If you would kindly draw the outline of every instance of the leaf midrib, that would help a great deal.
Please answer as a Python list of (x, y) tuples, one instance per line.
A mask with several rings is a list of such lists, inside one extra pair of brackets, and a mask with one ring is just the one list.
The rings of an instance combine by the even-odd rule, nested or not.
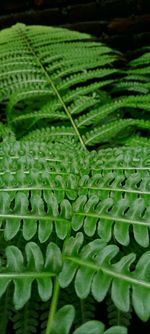
[[(96, 272), (100, 271), (100, 270), (106, 274), (112, 277), (113, 278), (117, 278), (117, 279), (125, 281), (135, 285), (142, 286), (146, 288), (150, 289), (150, 282), (147, 282), (140, 279), (139, 280), (134, 277), (128, 276), (130, 275), (125, 275), (114, 270), (109, 269), (102, 265), (100, 266), (95, 264), (88, 261), (83, 261), (85, 260), (81, 259), (71, 256), (65, 256), (65, 259), (71, 261), (75, 263), (79, 266), (88, 268)], [(129, 274), (132, 275), (132, 273)], [(134, 275), (134, 272), (133, 273)]]

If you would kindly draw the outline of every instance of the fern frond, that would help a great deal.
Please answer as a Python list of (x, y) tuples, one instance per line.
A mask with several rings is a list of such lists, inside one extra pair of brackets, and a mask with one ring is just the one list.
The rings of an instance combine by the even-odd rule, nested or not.
[(94, 332), (96, 334), (127, 334), (127, 329), (125, 327), (119, 326), (113, 326), (105, 331), (104, 332), (105, 327), (104, 327), (103, 323), (96, 321), (88, 321), (88, 322), (80, 326), (73, 334), (84, 334), (85, 332), (92, 333)]
[[(67, 287), (74, 278), (75, 289), (78, 297), (82, 299), (86, 298), (91, 291), (95, 299), (99, 302), (103, 300), (110, 289), (111, 289), (111, 296), (114, 303), (118, 308), (124, 312), (128, 312), (130, 305), (130, 290), (132, 286), (132, 301), (135, 311), (142, 320), (146, 321), (150, 315), (150, 291), (149, 268), (150, 252), (148, 251), (143, 254), (137, 263), (135, 270), (131, 271), (130, 267), (135, 260), (135, 254), (131, 253), (121, 258), (118, 262), (112, 260), (118, 253), (118, 247), (114, 245), (105, 246), (103, 241), (96, 239), (88, 244), (81, 248), (81, 236), (79, 233), (75, 238), (71, 237), (66, 244), (66, 250), (64, 250), (65, 260), (62, 270), (59, 276), (60, 285), (63, 287)], [(144, 265), (145, 270), (141, 271), (141, 270)]]
[[(61, 61), (71, 60), (76, 58), (79, 64), (83, 60), (82, 56), (87, 57), (87, 61), (91, 63), (92, 59), (92, 55), (96, 56), (101, 58), (104, 55), (109, 57), (109, 60), (111, 60), (110, 56), (112, 56), (112, 62), (116, 59), (116, 55), (120, 55), (120, 53), (101, 43), (93, 42), (92, 40), (92, 36), (90, 36), (86, 34), (86, 43), (83, 43), (85, 34), (83, 35), (80, 33), (79, 39), (82, 41), (78, 42), (78, 37), (75, 42), (71, 42), (71, 37), (68, 45), (65, 40), (64, 43), (59, 44), (59, 42), (57, 38), (55, 41), (55, 37), (54, 35), (55, 33), (53, 28), (52, 27), (53, 32), (53, 34), (51, 30), (51, 36), (49, 36), (49, 40), (47, 44), (43, 47), (37, 47), (37, 45), (33, 45), (38, 49), (40, 60), (41, 58), (45, 65), (46, 64), (53, 62), (57, 62), (61, 57)], [(33, 39), (32, 36), (33, 44), (36, 37), (36, 36)], [(57, 43), (54, 47), (54, 42), (55, 44), (57, 40)], [(65, 33), (67, 33), (67, 30), (64, 30)], [(91, 39), (88, 41), (89, 37)], [(64, 46), (65, 44), (65, 48), (64, 50)]]
[[(77, 118), (76, 123), (79, 128), (83, 126), (92, 125), (90, 124), (97, 125), (101, 121), (106, 119), (108, 123), (108, 116), (117, 110), (117, 111), (123, 108), (133, 108), (145, 110), (149, 111), (149, 100), (150, 96), (148, 95), (143, 96), (142, 94), (138, 96), (131, 96), (119, 98), (111, 101), (99, 107), (94, 110), (90, 111), (86, 114)], [(103, 142), (103, 137), (105, 141), (109, 141), (110, 138), (116, 136), (116, 134), (120, 134), (120, 131), (129, 126), (132, 125), (136, 127), (143, 128), (144, 124), (144, 120), (132, 119), (125, 119), (121, 120), (117, 120), (116, 122), (111, 122), (107, 124), (100, 127), (95, 126), (94, 130), (87, 131), (83, 136), (84, 141), (87, 146)], [(149, 123), (145, 123), (145, 128), (149, 128)]]
[(129, 74), (127, 70), (127, 77), (126, 75), (125, 80), (133, 81), (137, 81), (142, 82), (149, 83), (149, 77), (145, 75), (139, 74)]
[[(130, 224), (133, 226), (134, 237), (137, 242), (144, 247), (149, 246), (149, 208), (147, 204), (149, 193), (148, 165), (149, 148), (142, 148), (133, 149), (129, 148), (111, 149), (102, 150), (97, 153), (87, 153), (83, 151), (75, 144), (73, 153), (68, 143), (49, 144), (48, 149), (46, 143), (35, 144), (26, 142), (22, 143), (17, 142), (10, 145), (6, 145), (1, 146), (1, 185), (0, 193), (1, 201), (1, 209), (0, 214), (2, 231), (6, 240), (12, 240), (22, 227), (22, 233), (25, 240), (29, 240), (37, 234), (40, 242), (44, 242), (48, 240), (54, 230), (58, 238), (62, 240), (66, 238), (68, 231), (71, 226), (76, 231), (83, 227), (85, 234), (91, 237), (97, 231), (98, 235), (109, 242), (111, 237), (113, 224), (114, 226), (114, 235), (117, 241), (123, 245), (128, 245), (130, 238), (129, 228)], [(4, 157), (9, 155), (9, 159)]]
[(149, 86), (148, 88), (147, 83), (142, 83), (138, 81), (126, 80), (127, 78), (125, 77), (123, 81), (121, 80), (118, 82), (116, 82), (112, 90), (112, 92), (120, 92), (125, 91), (134, 92), (142, 94), (148, 94), (150, 91)]
[(88, 132), (83, 136), (85, 144), (88, 146), (90, 146), (101, 143), (109, 141), (112, 137), (113, 138), (119, 133), (125, 129), (131, 126), (136, 127), (134, 128), (148, 129), (149, 131), (150, 127), (150, 121), (146, 121), (138, 119), (122, 119), (120, 120), (114, 121), (109, 124), (103, 125), (100, 127), (95, 128), (95, 129)]
[(55, 126), (57, 127), (48, 127), (39, 129), (32, 131), (27, 135), (22, 138), (22, 141), (25, 142), (33, 141), (49, 143), (57, 140), (57, 144), (59, 142), (63, 142), (65, 146), (65, 139), (68, 143), (68, 149), (69, 147), (69, 141), (71, 145), (71, 147), (73, 143), (72, 138), (74, 139), (74, 144), (75, 142), (79, 149), (79, 145), (80, 146), (77, 140), (76, 141), (76, 136), (74, 130), (70, 127), (63, 126), (59, 127)]
[(14, 290), (13, 299), (16, 309), (22, 308), (26, 302), (30, 299), (31, 293), (32, 284), (35, 279), (37, 283), (38, 291), (40, 298), (44, 301), (48, 300), (51, 296), (53, 283), (52, 282), (52, 278), (55, 277), (57, 272), (59, 272), (61, 265), (61, 254), (60, 250), (56, 244), (50, 243), (47, 247), (45, 260), (43, 257), (43, 255), (38, 245), (34, 242), (26, 243), (25, 250), (25, 257), (17, 247), (12, 245), (7, 247), (6, 246), (7, 268), (1, 267), (0, 272), (0, 297), (5, 292), (10, 282), (14, 282)]
[[(130, 148), (110, 149), (99, 151), (97, 158), (93, 159), (92, 168), (92, 178), (85, 174), (80, 180), (80, 195), (73, 204), (73, 210), (74, 214), (72, 218), (72, 228), (76, 231), (84, 227), (84, 233), (91, 237), (97, 232), (99, 236), (108, 242), (112, 236), (112, 230), (117, 241), (123, 245), (128, 245), (130, 240), (129, 233), (129, 227), (131, 223), (133, 227), (133, 235), (137, 243), (138, 243), (143, 247), (148, 247), (149, 243), (149, 206), (146, 204), (149, 197), (149, 157), (148, 148)], [(143, 160), (143, 153), (145, 154), (145, 158)], [(112, 157), (112, 151), (113, 153), (113, 160)]]
[[(128, 74), (122, 79), (118, 79), (118, 83), (114, 83), (113, 92), (120, 92), (124, 91), (130, 92), (134, 91), (134, 92), (142, 94), (146, 94), (149, 93), (149, 70), (150, 58), (150, 54), (146, 48), (142, 50), (140, 50), (140, 55), (128, 62), (128, 68), (123, 72)], [(146, 52), (141, 55), (141, 51), (144, 52), (144, 51)]]
[[(17, 25), (4, 32), (4, 36), (9, 35), (10, 41), (3, 43), (2, 56), (6, 46), (8, 53), (8, 57), (3, 58), (2, 84), (3, 92), (11, 85), (11, 90), (9, 96), (5, 95), (5, 101), (9, 98), (7, 105), (7, 116), (9, 121), (13, 126), (17, 132), (20, 125), (23, 121), (22, 129), (26, 129), (26, 132), (34, 128), (35, 124), (40, 126), (40, 123), (45, 119), (52, 123), (54, 127), (60, 125), (71, 126), (76, 136), (84, 148), (92, 143), (97, 143), (101, 143), (101, 139), (96, 135), (99, 131), (99, 127), (93, 130), (96, 136), (96, 142), (91, 137), (92, 133), (90, 127), (101, 122), (106, 124), (106, 117), (111, 114), (115, 120), (113, 113), (123, 108), (137, 108), (145, 111), (149, 111), (149, 95), (146, 94), (149, 90), (148, 86), (140, 85), (136, 84), (135, 89), (131, 87), (129, 79), (126, 84), (129, 89), (138, 91), (145, 95), (123, 97), (108, 103), (99, 90), (99, 88), (105, 86), (105, 77), (110, 76), (110, 80), (106, 80), (106, 84), (112, 83), (112, 74), (118, 73), (118, 69), (112, 68), (113, 61), (117, 59), (118, 55), (112, 50), (108, 50), (108, 56), (105, 46), (89, 40), (89, 35), (84, 40), (84, 35), (78, 33), (73, 34), (73, 40), (68, 43), (68, 36), (72, 36), (70, 31), (52, 28), (43, 28), (39, 35), (39, 27), (34, 27), (34, 32), (32, 35), (32, 27), (27, 27), (24, 25)], [(17, 35), (19, 46), (27, 52), (27, 57), (26, 61), (30, 63), (25, 67), (24, 58), (17, 55), (16, 64), (11, 65), (12, 58), (9, 62), (9, 46), (11, 49), (11, 38), (15, 41)], [(130, 81), (133, 75), (129, 67), (128, 74)], [(45, 58), (45, 52), (49, 52), (49, 58)], [(113, 123), (110, 118), (110, 123), (113, 129)], [(111, 138), (109, 134), (106, 142)], [(97, 77), (99, 82), (94, 82)], [(118, 89), (116, 84), (113, 89)], [(23, 106), (25, 111), (22, 115)], [(119, 126), (117, 133), (121, 130)], [(37, 106), (40, 99), (39, 108)], [(86, 134), (84, 128), (86, 125)], [(104, 130), (102, 126), (101, 133)], [(55, 36), (57, 42), (55, 44)], [(92, 91), (95, 87), (96, 91)], [(36, 103), (33, 102), (36, 98)]]
[[(12, 122), (23, 122), (21, 121), (32, 119), (34, 123), (38, 120), (44, 118), (50, 119), (51, 121), (56, 120), (68, 120), (66, 113), (62, 110), (62, 107), (60, 103), (54, 101), (52, 102), (47, 104), (42, 107), (40, 111), (35, 111), (33, 115), (33, 112), (29, 113), (13, 118)], [(83, 112), (87, 109), (96, 105), (97, 104), (101, 104), (101, 99), (96, 98), (92, 97), (84, 96), (83, 97), (78, 99), (72, 103), (69, 107), (70, 114), (74, 115), (79, 114)]]
[(114, 79), (107, 79), (109, 80), (95, 82), (88, 85), (87, 84), (80, 87), (75, 87), (77, 88), (70, 90), (72, 91), (67, 91), (64, 97), (65, 104), (66, 103), (72, 102), (77, 98), (75, 97), (89, 96), (89, 94), (93, 97), (97, 97), (102, 100), (101, 101), (105, 102), (107, 101), (108, 103), (108, 99), (110, 99), (109, 95), (103, 90), (100, 91), (100, 88), (105, 87), (103, 86), (109, 85), (114, 82)]
[(137, 66), (141, 66), (150, 64), (150, 52), (145, 52), (145, 53), (138, 57), (139, 58), (134, 59), (129, 62), (129, 66), (133, 66), (133, 67)]
[(119, 147), (113, 148), (113, 149), (108, 147), (107, 149), (97, 151), (97, 157), (96, 155), (94, 160), (93, 158), (92, 170), (95, 172), (100, 172), (100, 170), (108, 170), (112, 171), (116, 169), (119, 170), (123, 170), (124, 168), (128, 170), (148, 170), (149, 166), (150, 166), (148, 158), (149, 156), (148, 148), (146, 147), (141, 147), (139, 146), (135, 148), (134, 146), (132, 147)]
[[(65, 119), (71, 125), (83, 147), (85, 147), (84, 143), (73, 116), (74, 102), (74, 96), (78, 94), (83, 96), (82, 106), (80, 113), (86, 112), (97, 102), (92, 95), (94, 88), (98, 89), (112, 82), (112, 75), (118, 73), (118, 69), (112, 68), (112, 64), (118, 57), (117, 53), (103, 45), (92, 41), (89, 35), (72, 32), (65, 29), (44, 27), (39, 33), (39, 27), (27, 27), (21, 24), (17, 24), (16, 26), (1, 32), (0, 38), (0, 42), (3, 46), (0, 55), (2, 58), (2, 72), (1, 76), (2, 92), (2, 98), (7, 104), (7, 113), (8, 121), (15, 127), (16, 122), (28, 121), (27, 126), (31, 118), (30, 128), (38, 121), (46, 118), (50, 120), (61, 121)], [(38, 111), (33, 101), (40, 97), (44, 99), (38, 103), (40, 107)], [(45, 107), (49, 102), (50, 111), (45, 112)], [(12, 60), (12, 47), (16, 46), (14, 54)], [(57, 108), (58, 104), (62, 114), (59, 114)], [(22, 110), (23, 106), (25, 111), (22, 116)], [(12, 46), (11, 41), (16, 43)], [(66, 102), (69, 96), (70, 101)], [(78, 106), (81, 99), (79, 97)], [(91, 104), (87, 103), (88, 99)], [(73, 88), (74, 92), (70, 92)], [(27, 106), (30, 105), (30, 110)], [(76, 89), (78, 85), (78, 92)], [(8, 39), (4, 39), (8, 36)]]
[(143, 147), (148, 146), (149, 148), (150, 144), (150, 139), (146, 137), (144, 137), (137, 135), (135, 135), (131, 137), (126, 141), (126, 145), (133, 146), (131, 147), (136, 146), (145, 146)]
[[(78, 84), (87, 81), (85, 80), (90, 80), (100, 78), (104, 78), (110, 75), (115, 74), (118, 72), (116, 69), (111, 69), (107, 68), (105, 69), (101, 68), (103, 69), (89, 70), (90, 71), (85, 70), (85, 72), (77, 74), (72, 75), (64, 80), (63, 77), (59, 85), (58, 86), (58, 90), (64, 90), (69, 88)], [(59, 77), (59, 75), (55, 75), (57, 76), (54, 76), (53, 80), (57, 80)]]
[(150, 66), (146, 66), (148, 67), (141, 68), (129, 69), (128, 72), (130, 75), (144, 75), (149, 76), (150, 72)]

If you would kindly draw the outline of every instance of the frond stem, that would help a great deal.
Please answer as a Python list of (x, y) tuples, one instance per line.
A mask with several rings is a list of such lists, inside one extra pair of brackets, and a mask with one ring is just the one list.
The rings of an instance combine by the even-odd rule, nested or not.
[(51, 329), (52, 331), (52, 325), (54, 318), (57, 308), (58, 300), (59, 296), (60, 286), (58, 281), (58, 277), (57, 279), (56, 277), (55, 282), (53, 294), (52, 300), (50, 308), (49, 313), (47, 324), (47, 326), (45, 334), (50, 334), (52, 333)]
[[(56, 277), (54, 287), (52, 300), (50, 308), (49, 313), (47, 324), (47, 326), (45, 334), (53, 334), (52, 331), (52, 324), (57, 310), (58, 298), (59, 298), (60, 286), (59, 282), (58, 277)], [(68, 224), (68, 233), (63, 245), (62, 252), (62, 256), (64, 253), (64, 251), (65, 245), (69, 236), (70, 236), (71, 229), (71, 225), (69, 226)]]

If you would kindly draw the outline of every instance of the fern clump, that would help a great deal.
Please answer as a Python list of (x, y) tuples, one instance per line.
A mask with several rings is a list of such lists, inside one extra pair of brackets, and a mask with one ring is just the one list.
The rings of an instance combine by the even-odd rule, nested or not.
[[(149, 178), (150, 162), (149, 131), (150, 127), (149, 112), (150, 98), (148, 82), (149, 70), (149, 51), (128, 62), (126, 69), (122, 70), (119, 66), (122, 55), (101, 43), (97, 42), (89, 35), (70, 31), (66, 29), (18, 24), (12, 27), (2, 30), (0, 34), (1, 84), (0, 100), (2, 113), (0, 128), (0, 242), (0, 299), (4, 307), (0, 309), (0, 326), (2, 334), (12, 333), (71, 334), (127, 334), (132, 318), (131, 309), (141, 321), (148, 321), (150, 314), (150, 250), (149, 227), (150, 208), (149, 204), (150, 186)], [(108, 313), (108, 324), (104, 325), (107, 319), (96, 311), (106, 303), (109, 297), (109, 305), (105, 307)]]

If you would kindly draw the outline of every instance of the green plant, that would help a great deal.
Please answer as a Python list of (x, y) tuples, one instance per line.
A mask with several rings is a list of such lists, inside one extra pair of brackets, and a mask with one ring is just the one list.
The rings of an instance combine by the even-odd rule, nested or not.
[[(150, 122), (148, 117), (150, 97), (148, 84), (140, 82), (141, 71), (138, 72), (139, 90), (135, 88), (133, 96), (122, 90), (121, 81), (127, 74), (131, 87), (131, 76), (135, 75), (133, 65), (141, 63), (141, 59), (130, 62), (125, 70), (121, 69), (119, 63), (122, 59), (122, 55), (94, 40), (91, 36), (58, 28), (32, 26), (27, 27), (21, 23), (16, 26), (2, 30), (0, 34), (1, 84), (1, 98), (2, 122), (0, 126), (1, 141), (0, 150), (0, 228), (0, 253), (1, 257), (0, 280), (0, 290), (1, 302), (6, 306), (0, 309), (0, 328), (2, 334), (12, 331), (16, 333), (77, 334), (126, 334), (132, 309), (143, 322), (150, 318), (150, 273), (149, 224), (150, 210), (149, 203), (150, 185), (149, 181), (150, 159), (149, 140), (143, 136), (143, 130), (149, 132)], [(108, 308), (111, 328), (102, 324), (103, 318), (95, 316), (95, 308), (109, 297), (111, 301)], [(149, 58), (143, 56), (146, 65)], [(143, 71), (147, 79), (149, 72)]]

